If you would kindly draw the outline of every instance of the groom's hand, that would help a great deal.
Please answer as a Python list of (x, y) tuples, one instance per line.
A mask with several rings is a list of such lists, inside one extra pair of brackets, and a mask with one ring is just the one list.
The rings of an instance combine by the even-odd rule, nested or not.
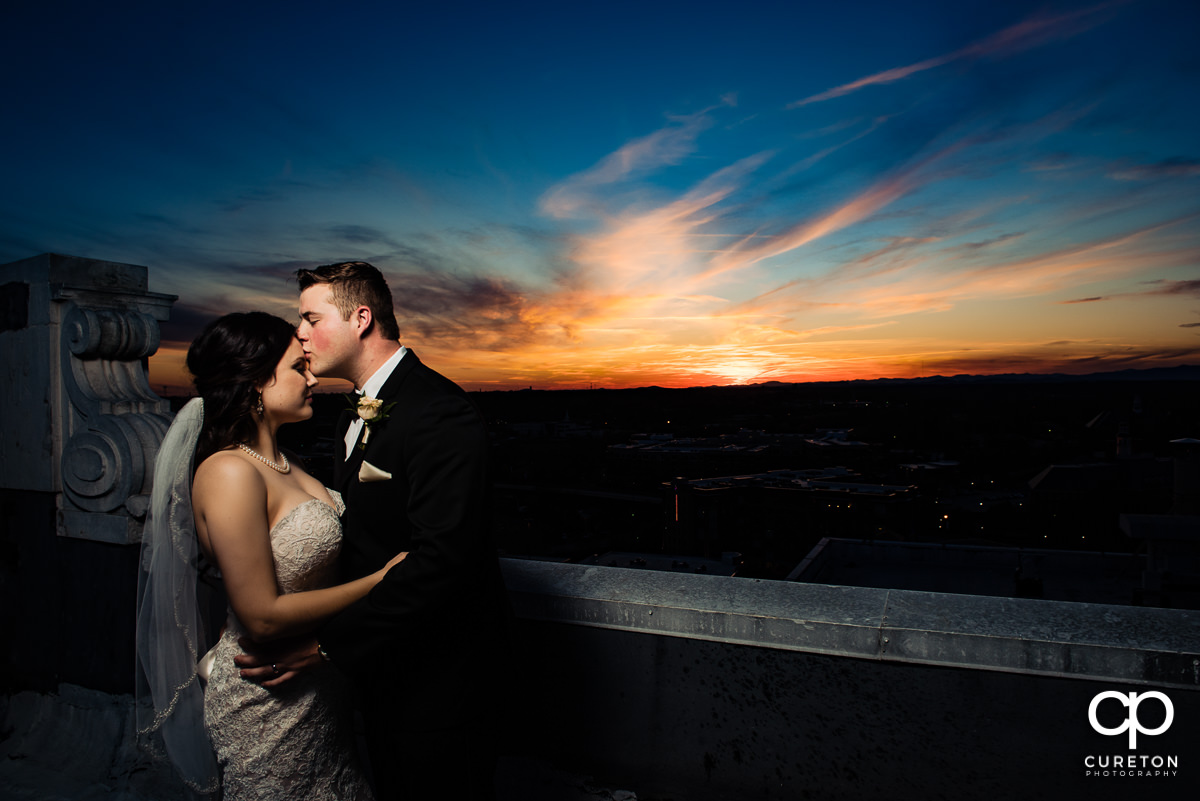
[(298, 638), (266, 643), (257, 643), (246, 636), (237, 640), (244, 653), (236, 655), (234, 661), (239, 668), (241, 677), (269, 688), (278, 686), (322, 664), (323, 660), (319, 654), (317, 642), (314, 638)]

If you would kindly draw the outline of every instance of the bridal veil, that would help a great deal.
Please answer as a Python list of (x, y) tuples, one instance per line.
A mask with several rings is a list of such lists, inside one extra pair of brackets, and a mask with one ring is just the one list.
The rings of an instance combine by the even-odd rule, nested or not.
[(201, 564), (191, 502), (191, 484), (195, 449), (203, 423), (203, 401), (197, 397), (187, 403), (174, 420), (160, 446), (155, 464), (151, 501), (144, 528), (141, 550), (137, 619), (136, 670), (136, 714), (139, 739), (156, 754), (165, 753), (185, 783), (198, 793), (214, 793), (220, 788), (219, 770), (203, 720), (204, 696), (196, 665), (208, 646), (197, 590)]

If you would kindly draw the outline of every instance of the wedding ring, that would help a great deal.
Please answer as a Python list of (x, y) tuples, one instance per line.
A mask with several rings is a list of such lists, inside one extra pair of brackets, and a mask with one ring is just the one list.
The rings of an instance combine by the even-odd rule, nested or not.
[(271, 666), (272, 670), (275, 675), (279, 675), (280, 672), (276, 664), (273, 663)]

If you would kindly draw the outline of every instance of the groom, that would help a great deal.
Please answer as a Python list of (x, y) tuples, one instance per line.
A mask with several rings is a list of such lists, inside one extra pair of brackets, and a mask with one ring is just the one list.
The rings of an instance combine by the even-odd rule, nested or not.
[(334, 485), (344, 498), (342, 566), (346, 581), (376, 570), (399, 551), (410, 552), (365, 598), (335, 617), (288, 654), (239, 656), (244, 676), (272, 687), (325, 661), (349, 674), (357, 687), (379, 801), (492, 798), (495, 751), (493, 711), (504, 688), (495, 685), (505, 656), (509, 609), (487, 520), (486, 436), (482, 419), (461, 388), (431, 369), (401, 344), (390, 292), (382, 273), (366, 262), (345, 262), (299, 271), (301, 325), (297, 331), (315, 375), (349, 379), (360, 393), (357, 415), (347, 410), (336, 427)]

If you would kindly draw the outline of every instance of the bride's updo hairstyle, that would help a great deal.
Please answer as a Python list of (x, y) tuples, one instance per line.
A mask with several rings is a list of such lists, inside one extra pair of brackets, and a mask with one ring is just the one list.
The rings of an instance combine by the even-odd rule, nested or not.
[(279, 362), (295, 339), (295, 326), (267, 312), (230, 313), (210, 323), (191, 345), (187, 355), (187, 364), (197, 390), (204, 402), (204, 420), (196, 450), (195, 465), (221, 449), (252, 439), (256, 431), (256, 409), (260, 399), (259, 387), (269, 383)]

